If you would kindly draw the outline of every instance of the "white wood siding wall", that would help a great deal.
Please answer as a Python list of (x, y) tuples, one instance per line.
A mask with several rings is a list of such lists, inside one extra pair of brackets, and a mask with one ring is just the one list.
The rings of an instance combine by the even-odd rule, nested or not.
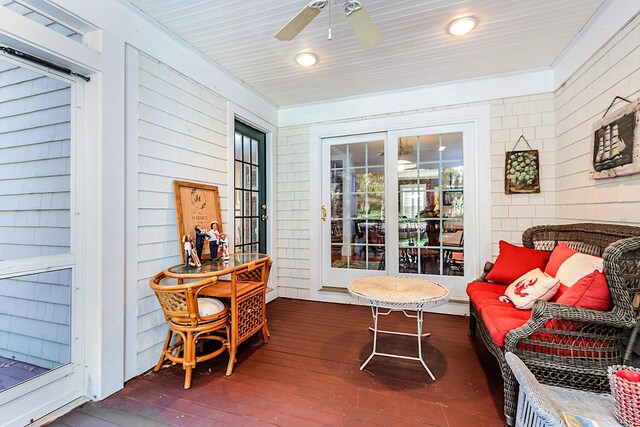
[(70, 309), (71, 287), (71, 269), (36, 274), (0, 280), (0, 356), (50, 369), (70, 362)]
[(223, 220), (226, 221), (228, 201), (227, 180), (227, 101), (210, 90), (196, 83), (174, 70), (144, 55), (140, 55), (139, 86), (139, 135), (138, 178), (139, 182), (138, 213), (138, 315), (137, 328), (138, 340), (137, 359), (138, 373), (147, 370), (157, 362), (166, 333), (165, 321), (157, 301), (148, 284), (150, 278), (157, 273), (180, 261), (173, 191), (173, 179), (186, 180), (218, 185), (220, 194)]
[[(70, 252), (70, 89), (68, 84), (0, 60), (0, 261)], [(70, 270), (0, 280), (0, 355), (44, 367), (50, 368), (69, 361), (69, 304)]]
[[(558, 221), (566, 223), (582, 221), (616, 223), (640, 225), (640, 175), (592, 181), (589, 177), (593, 124), (600, 119), (615, 96), (621, 96), (634, 101), (640, 97), (640, 15), (638, 15), (575, 73), (556, 93), (558, 149), (556, 159), (557, 213)], [(611, 111), (621, 108), (626, 103), (618, 101)]]

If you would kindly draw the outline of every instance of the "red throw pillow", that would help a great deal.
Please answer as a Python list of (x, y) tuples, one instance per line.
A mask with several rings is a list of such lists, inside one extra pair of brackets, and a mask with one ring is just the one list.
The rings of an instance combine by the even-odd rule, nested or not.
[(573, 285), (565, 290), (556, 302), (562, 304), (570, 305), (602, 311), (607, 311), (611, 309), (612, 303), (608, 286), (606, 280), (606, 275), (596, 270), (590, 274), (585, 276)]
[(551, 254), (550, 252), (535, 250), (514, 245), (502, 240), (499, 242), (500, 252), (493, 267), (486, 277), (486, 280), (499, 283), (510, 284), (526, 273), (537, 268), (544, 270)]

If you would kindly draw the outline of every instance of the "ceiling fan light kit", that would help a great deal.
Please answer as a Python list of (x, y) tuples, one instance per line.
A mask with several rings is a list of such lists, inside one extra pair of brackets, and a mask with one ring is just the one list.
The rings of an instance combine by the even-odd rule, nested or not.
[(456, 19), (450, 23), (447, 30), (449, 34), (456, 36), (462, 36), (467, 34), (472, 31), (475, 27), (477, 23), (476, 17), (471, 16), (467, 16)]
[[(383, 40), (383, 36), (376, 25), (359, 0), (332, 0), (337, 4), (342, 3), (344, 13), (357, 37), (365, 48), (372, 48), (381, 44)], [(291, 41), (322, 11), (329, 6), (330, 0), (314, 0), (308, 4), (282, 28), (275, 34), (275, 38), (282, 41)], [(329, 29), (329, 39), (331, 39), (331, 29)]]
[(310, 52), (303, 52), (296, 55), (295, 60), (299, 65), (306, 68), (314, 65), (317, 63), (318, 59), (316, 55)]

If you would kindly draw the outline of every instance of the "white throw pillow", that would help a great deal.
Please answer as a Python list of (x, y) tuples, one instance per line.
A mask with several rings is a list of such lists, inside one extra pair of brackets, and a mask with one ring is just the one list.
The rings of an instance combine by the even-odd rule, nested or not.
[(560, 284), (559, 280), (543, 272), (539, 267), (524, 274), (507, 287), (505, 294), (514, 304), (516, 308), (524, 310), (531, 309), (537, 300), (547, 300), (551, 299), (558, 289)]
[(602, 274), (603, 268), (603, 260), (602, 258), (580, 253), (578, 253), (573, 255), (561, 264), (555, 276), (561, 283), (568, 287), (571, 287), (585, 276), (592, 273), (596, 270)]
[(563, 286), (570, 287), (579, 281), (584, 277), (591, 274), (596, 270), (601, 273), (603, 272), (603, 258), (581, 253), (567, 246), (563, 241), (553, 251), (545, 269), (546, 273), (558, 279)]

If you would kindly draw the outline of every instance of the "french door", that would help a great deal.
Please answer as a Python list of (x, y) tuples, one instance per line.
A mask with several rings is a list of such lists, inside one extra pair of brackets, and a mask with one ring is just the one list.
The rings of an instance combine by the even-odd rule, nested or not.
[(475, 272), (474, 252), (466, 249), (476, 243), (465, 239), (465, 230), (469, 228), (469, 216), (464, 211), (474, 204), (472, 187), (473, 175), (468, 174), (473, 165), (473, 126), (460, 124), (388, 131), (380, 133), (327, 138), (322, 140), (322, 192), (323, 286), (346, 287), (350, 281), (365, 275), (406, 275), (425, 278), (448, 286), (454, 295), (460, 293)]
[(259, 131), (241, 122), (235, 121), (235, 135), (234, 184), (235, 211), (234, 218), (235, 228), (234, 233), (235, 237), (234, 252), (252, 252), (267, 253), (267, 207), (266, 202), (267, 198), (266, 173), (266, 135)]

